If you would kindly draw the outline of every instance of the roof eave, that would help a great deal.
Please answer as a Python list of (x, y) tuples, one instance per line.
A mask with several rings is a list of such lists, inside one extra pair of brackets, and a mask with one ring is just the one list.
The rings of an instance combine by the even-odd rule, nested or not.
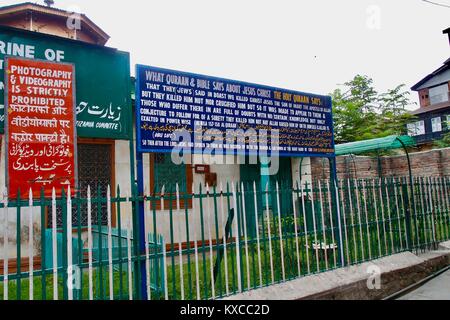
[(419, 91), (421, 86), (428, 81), (438, 74), (450, 68), (450, 58), (444, 62), (443, 66), (439, 67), (439, 68), (428, 75), (413, 86), (411, 88), (412, 91)]
[[(61, 17), (68, 18), (72, 15), (72, 13), (64, 10), (55, 8), (51, 8), (37, 4), (34, 4), (29, 2), (25, 2), (20, 4), (12, 5), (0, 8), (0, 14), (4, 14), (15, 13), (23, 11), (31, 11), (43, 14), (56, 15)], [(81, 21), (89, 27), (99, 37), (100, 37), (105, 45), (110, 38), (110, 36), (98, 26), (90, 19), (84, 14), (80, 14)]]
[(415, 116), (430, 113), (436, 112), (437, 113), (443, 110), (450, 108), (450, 103), (448, 102), (446, 102), (444, 103), (429, 107), (420, 108), (410, 112), (410, 114), (414, 115)]
[(110, 38), (110, 36), (93, 22), (93, 21), (84, 14), (81, 14), (82, 20), (94, 30), (101, 38), (105, 40), (105, 44)]

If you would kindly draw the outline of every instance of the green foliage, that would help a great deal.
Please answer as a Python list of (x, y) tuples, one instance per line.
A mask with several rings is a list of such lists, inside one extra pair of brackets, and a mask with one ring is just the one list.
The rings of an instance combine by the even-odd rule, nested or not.
[(446, 148), (450, 147), (450, 132), (449, 132), (445, 134), (441, 140), (439, 140), (435, 141), (434, 147), (438, 149), (442, 148)]
[(380, 94), (373, 88), (373, 80), (367, 76), (357, 75), (350, 81), (344, 84), (344, 89), (336, 89), (331, 95), (333, 99), (333, 107), (335, 122), (336, 143), (344, 143), (364, 140), (385, 137), (391, 135), (400, 135), (406, 133), (406, 124), (412, 121), (415, 118), (407, 112), (406, 107), (412, 104), (409, 98), (409, 93), (403, 84)]
[(444, 121), (442, 125), (443, 132), (444, 132), (441, 139), (434, 142), (433, 148), (436, 149), (449, 148), (450, 146), (450, 122), (446, 121)]

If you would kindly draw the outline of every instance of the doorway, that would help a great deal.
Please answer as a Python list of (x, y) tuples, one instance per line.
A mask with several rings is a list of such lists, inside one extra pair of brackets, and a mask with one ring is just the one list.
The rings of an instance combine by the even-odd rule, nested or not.
[[(87, 196), (87, 190), (90, 185), (91, 197), (97, 197), (106, 198), (108, 186), (110, 186), (112, 196), (115, 188), (114, 183), (114, 141), (96, 141), (94, 142), (80, 142), (78, 145), (78, 180), (79, 190), (82, 197)], [(107, 225), (107, 212), (106, 203), (101, 203), (101, 225)], [(87, 225), (87, 215), (83, 214), (81, 217), (81, 222), (82, 226)], [(98, 214), (93, 214), (93, 224), (98, 224)], [(82, 208), (81, 213), (85, 212), (84, 208)], [(75, 221), (78, 222), (74, 216)]]
[[(77, 146), (78, 150), (77, 155), (78, 177), (78, 191), (81, 197), (86, 199), (87, 195), (88, 185), (91, 189), (91, 198), (101, 197), (106, 200), (108, 186), (111, 186), (111, 195), (114, 195), (115, 190), (114, 183), (114, 141), (106, 140), (80, 140)], [(98, 225), (100, 216), (102, 226), (107, 225), (107, 205), (105, 200), (100, 204), (99, 211), (96, 205), (92, 205), (92, 225)], [(87, 227), (87, 203), (79, 204), (80, 210), (81, 227)], [(63, 208), (59, 204), (56, 208), (57, 228), (63, 228)], [(79, 226), (77, 206), (73, 206), (72, 221), (73, 226)], [(49, 209), (47, 222), (48, 228), (52, 228), (52, 218), (51, 209)]]
[[(277, 181), (279, 185), (279, 190), (280, 210), (281, 216), (289, 215), (293, 213), (292, 199), (292, 195), (291, 191), (293, 186), (291, 158), (279, 158), (279, 169), (276, 175), (269, 175), (269, 171), (267, 165), (261, 163), (255, 164), (243, 164), (240, 168), (240, 178), (245, 187), (245, 210), (247, 223), (248, 233), (253, 234), (255, 231), (255, 214), (257, 212), (259, 220), (267, 208), (274, 214), (278, 215), (278, 201), (276, 189)], [(257, 200), (257, 210), (256, 209), (253, 189), (256, 182)], [(248, 158), (245, 163), (249, 163)]]

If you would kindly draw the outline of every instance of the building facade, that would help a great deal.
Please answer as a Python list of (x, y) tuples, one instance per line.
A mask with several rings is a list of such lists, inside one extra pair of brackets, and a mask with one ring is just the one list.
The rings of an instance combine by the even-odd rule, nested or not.
[[(5, 96), (5, 87), (6, 57), (16, 57), (74, 64), (76, 77), (76, 96), (75, 107), (77, 130), (76, 152), (77, 180), (78, 190), (82, 196), (86, 196), (88, 186), (105, 197), (109, 185), (115, 195), (115, 185), (121, 185), (123, 192), (130, 192), (131, 186), (132, 126), (132, 110), (129, 53), (106, 47), (109, 36), (86, 16), (36, 4), (24, 3), (0, 8), (0, 130), (1, 136), (0, 183), (2, 190), (7, 186), (6, 163), (6, 155), (9, 151), (5, 142), (5, 108), (3, 103)], [(51, 221), (47, 212), (47, 225), (43, 226), (38, 215), (34, 218), (36, 239), (33, 239), (37, 250), (41, 247), (38, 234), (42, 228), (49, 228)], [(13, 235), (17, 224), (13, 217), (15, 211), (11, 209), (9, 214), (11, 218), (7, 226), (0, 225), (2, 232), (6, 227)], [(27, 255), (28, 241), (23, 241), (23, 255)], [(60, 208), (57, 214), (58, 227), (62, 224)], [(102, 220), (106, 220), (106, 211), (102, 208)], [(87, 216), (83, 214), (81, 223), (86, 224)], [(0, 242), (5, 241), (0, 236)]]
[(52, 7), (39, 5), (28, 2), (20, 4), (0, 7), (0, 25), (8, 26), (21, 29), (51, 35), (72, 39), (102, 46), (106, 44), (110, 37), (84, 14), (69, 12)]
[[(435, 141), (442, 139), (444, 135), (450, 132), (450, 59), (447, 59), (442, 66), (428, 75), (411, 88), (413, 91), (418, 92), (420, 104), (420, 108), (411, 113), (418, 118), (413, 123), (408, 124), (408, 131), (410, 135), (415, 137), (421, 150), (426, 150), (432, 148)], [(449, 28), (443, 33), (450, 33)]]
[[(112, 196), (116, 195), (116, 186), (120, 186), (121, 195), (131, 194), (133, 180), (136, 175), (134, 162), (135, 156), (135, 138), (133, 102), (134, 97), (133, 80), (130, 76), (130, 65), (128, 53), (106, 47), (109, 36), (85, 15), (72, 13), (50, 7), (27, 3), (0, 8), (0, 72), (1, 77), (0, 101), (4, 100), (4, 61), (6, 56), (17, 56), (27, 58), (74, 63), (76, 71), (77, 140), (78, 191), (84, 196), (88, 186), (106, 195), (107, 187), (111, 186)], [(173, 164), (170, 154), (146, 154), (143, 158), (145, 193), (161, 191), (162, 187), (178, 183), (189, 193), (201, 185), (219, 188), (234, 182), (257, 183), (260, 188), (275, 188), (276, 182), (282, 182), (289, 186), (293, 186), (299, 181), (311, 181), (310, 158), (281, 158), (278, 175), (269, 176), (267, 168), (259, 163), (251, 164), (235, 156), (226, 156), (225, 164), (212, 164), (207, 157), (192, 157), (192, 164), (180, 165)], [(158, 209), (158, 231), (166, 238), (170, 238), (168, 207)], [(6, 186), (5, 155), (8, 151), (3, 138), (1, 151), (0, 186)], [(35, 220), (36, 236), (42, 228), (49, 228), (50, 225), (42, 226), (38, 214)], [(14, 231), (17, 225), (13, 219), (8, 226), (0, 226), (0, 236), (4, 227)], [(121, 208), (124, 215), (132, 214), (131, 203)], [(200, 221), (193, 217), (191, 228), (200, 228)], [(175, 241), (185, 241), (185, 235), (177, 234)], [(175, 223), (184, 223), (184, 216), (175, 217)], [(40, 238), (33, 239), (36, 249), (40, 249)], [(28, 243), (23, 241), (23, 255), (26, 256)], [(4, 121), (4, 105), (0, 102), (0, 110)], [(86, 214), (82, 212), (82, 223), (86, 223)], [(4, 135), (3, 125), (0, 133)]]

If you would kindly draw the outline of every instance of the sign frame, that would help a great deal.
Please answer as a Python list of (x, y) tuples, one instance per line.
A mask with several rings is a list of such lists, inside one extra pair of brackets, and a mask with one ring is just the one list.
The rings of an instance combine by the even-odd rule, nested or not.
[[(306, 157), (328, 159), (330, 163), (330, 171), (333, 181), (337, 180), (336, 169), (335, 136), (333, 106), (331, 97), (302, 92), (256, 84), (240, 81), (180, 71), (139, 64), (136, 64), (135, 71), (136, 82), (135, 85), (135, 115), (136, 141), (135, 145), (137, 168), (137, 188), (140, 195), (144, 195), (144, 171), (143, 154), (150, 153), (169, 153), (169, 149), (165, 151), (151, 148), (141, 148), (142, 139), (141, 135), (140, 102), (142, 96), (140, 88), (141, 80), (139, 68), (149, 68), (163, 72), (172, 72), (185, 75), (191, 77), (200, 77), (212, 80), (230, 81), (242, 85), (256, 86), (262, 88), (273, 90), (279, 90), (285, 92), (293, 92), (307, 95), (309, 96), (314, 95), (329, 100), (331, 128), (331, 140), (334, 151), (333, 153), (325, 154), (321, 155), (317, 154), (301, 153), (301, 154), (281, 152), (277, 153), (279, 157), (285, 157), (294, 158), (299, 157), (304, 158)], [(140, 202), (137, 209), (139, 216), (140, 232), (145, 233), (144, 227), (145, 221), (144, 204)], [(258, 155), (260, 151), (254, 151), (224, 150), (223, 155), (231, 154), (234, 155)], [(143, 298), (147, 297), (147, 286), (145, 276), (140, 287), (140, 293)], [(139, 247), (142, 252), (145, 250), (145, 242), (143, 237), (139, 243)], [(195, 148), (190, 148), (185, 152), (190, 155), (195, 155)], [(145, 263), (141, 261), (140, 266), (141, 273), (145, 273)], [(272, 154), (272, 151), (267, 152)]]
[[(5, 114), (4, 130), (5, 144), (5, 181), (9, 200), (10, 199), (14, 199), (10, 197), (10, 180), (11, 178), (9, 174), (9, 101), (9, 76), (7, 75), (11, 58), (12, 59), (27, 61), (32, 61), (71, 66), (73, 71), (72, 82), (72, 88), (73, 92), (72, 101), (73, 133), (74, 155), (74, 190), (71, 191), (73, 195), (79, 187), (78, 184), (78, 139), (76, 121), (77, 121), (76, 108), (76, 66), (74, 63), (66, 62), (54, 62), (42, 59), (32, 59), (13, 56), (7, 55), (9, 56), (5, 56), (5, 65), (4, 69), (5, 79), (5, 92), (4, 96)], [(20, 190), (21, 198), (28, 193), (31, 188), (27, 190)], [(36, 199), (40, 197), (40, 193), (35, 195), (33, 192), (33, 198)], [(59, 194), (59, 190), (55, 189), (57, 197)]]
[[(193, 78), (199, 78), (214, 81), (228, 81), (243, 86), (249, 86), (274, 91), (280, 91), (295, 94), (301, 94), (307, 96), (314, 96), (329, 102), (331, 127), (330, 131), (332, 147), (335, 149), (334, 125), (334, 119), (332, 99), (331, 96), (326, 95), (322, 95), (300, 91), (294, 91), (294, 90), (259, 84), (207, 75), (164, 68), (157, 67), (149, 65), (137, 64), (135, 68), (136, 76), (135, 110), (136, 122), (136, 151), (140, 153), (169, 153), (172, 151), (154, 148), (142, 148), (141, 124), (140, 113), (140, 101), (142, 97), (141, 89), (141, 77), (139, 72), (141, 68), (148, 69), (152, 69), (153, 71), (165, 73), (180, 74)], [(284, 152), (278, 151), (278, 155), (281, 157), (290, 157), (294, 158), (299, 157), (322, 158), (335, 158), (335, 152), (331, 153), (325, 153), (321, 154), (308, 152)], [(247, 155), (253, 156), (258, 155), (260, 151), (244, 150), (232, 150), (224, 149), (222, 155), (234, 155), (238, 156)], [(190, 155), (195, 155), (195, 148), (186, 148), (185, 152)], [(276, 152), (270, 150), (266, 152), (269, 154)]]

